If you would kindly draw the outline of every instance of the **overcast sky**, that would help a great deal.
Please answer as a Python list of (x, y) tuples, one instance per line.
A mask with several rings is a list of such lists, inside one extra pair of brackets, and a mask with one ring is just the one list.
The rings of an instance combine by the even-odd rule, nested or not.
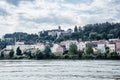
[(60, 25), (62, 29), (73, 28), (74, 26), (75, 25), (80, 25), (82, 26), (86, 24), (93, 23), (100, 23), (108, 21), (111, 22), (119, 22), (120, 20), (120, 0), (0, 0), (0, 38), (3, 34), (8, 33), (10, 33), (19, 31), (20, 32), (37, 33), (38, 31), (56, 28)]

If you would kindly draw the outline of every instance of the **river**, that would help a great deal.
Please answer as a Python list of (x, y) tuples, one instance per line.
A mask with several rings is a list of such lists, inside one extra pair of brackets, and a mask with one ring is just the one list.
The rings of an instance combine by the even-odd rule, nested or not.
[(120, 61), (115, 60), (111, 61), (113, 60), (0, 60), (0, 80), (120, 80)]

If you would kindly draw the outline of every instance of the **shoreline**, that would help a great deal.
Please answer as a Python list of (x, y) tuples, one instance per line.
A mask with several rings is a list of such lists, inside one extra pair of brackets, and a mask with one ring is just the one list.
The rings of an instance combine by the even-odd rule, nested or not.
[(93, 60), (91, 61), (96, 60), (106, 60), (104, 61), (111, 60), (120, 60), (120, 59), (0, 59), (0, 61), (3, 60), (39, 60), (37, 61), (42, 60), (80, 60), (78, 61), (83, 60), (88, 60), (86, 61), (91, 60)]

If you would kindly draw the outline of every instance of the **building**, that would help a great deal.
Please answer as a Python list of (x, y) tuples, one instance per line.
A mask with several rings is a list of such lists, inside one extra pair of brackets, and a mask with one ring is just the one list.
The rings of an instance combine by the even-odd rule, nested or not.
[(73, 33), (73, 30), (70, 28), (65, 32), (69, 33)]
[(72, 29), (68, 29), (68, 30), (63, 32), (62, 35), (65, 36), (70, 36), (73, 32), (73, 30)]
[(84, 51), (86, 46), (85, 42), (80, 42), (77, 44), (78, 50)]
[(60, 45), (58, 44), (54, 44), (52, 48), (51, 49), (52, 53), (56, 55), (57, 56), (62, 56), (64, 52), (64, 48)]
[(49, 36), (54, 36), (52, 37), (57, 36), (58, 36), (62, 34), (64, 31), (65, 30), (54, 29), (53, 30), (49, 30), (47, 31)]
[(22, 52), (22, 53), (26, 51), (26, 50), (33, 49), (38, 49), (42, 51), (44, 51), (45, 47), (46, 46), (42, 43), (30, 45), (25, 45), (24, 42), (16, 42), (15, 45), (8, 45), (7, 44), (6, 49), (9, 50), (13, 49), (15, 53), (18, 47), (19, 47)]
[[(96, 47), (101, 53), (105, 53), (106, 52), (106, 48), (105, 50), (106, 47), (106, 44), (108, 44), (110, 43), (106, 40), (99, 40), (97, 43), (97, 47)], [(109, 44), (109, 46), (110, 46), (110, 45)]]
[(60, 26), (59, 25), (58, 29), (47, 30), (49, 36), (53, 36), (54, 37), (55, 36), (59, 37), (59, 36), (66, 31), (62, 30)]
[(116, 52), (120, 54), (120, 41), (119, 41), (117, 42), (116, 43)]
[(100, 41), (92, 41), (92, 45), (95, 49), (96, 48), (99, 42)]
[(106, 52), (105, 48), (105, 44), (99, 44), (98, 43), (97, 48), (101, 53), (105, 53)]
[(4, 58), (9, 58), (9, 54), (11, 50), (9, 49), (4, 49), (0, 51), (0, 57), (3, 53), (4, 54)]
[(68, 36), (72, 34), (73, 32), (73, 30), (69, 28), (67, 31), (62, 30), (60, 26), (59, 25), (58, 29), (55, 29), (43, 31), (39, 32), (39, 36), (40, 35), (45, 33), (46, 34), (47, 32), (48, 36), (56, 37), (57, 35), (57, 39), (60, 35), (67, 36)]
[(118, 39), (109, 39), (109, 42), (113, 42), (120, 41), (120, 39), (116, 38)]
[(72, 43), (78, 45), (78, 41), (76, 40), (67, 40), (66, 42), (65, 40), (65, 45), (67, 50), (69, 50), (69, 48)]
[(106, 44), (106, 47), (109, 47), (110, 52), (115, 52), (115, 44)]

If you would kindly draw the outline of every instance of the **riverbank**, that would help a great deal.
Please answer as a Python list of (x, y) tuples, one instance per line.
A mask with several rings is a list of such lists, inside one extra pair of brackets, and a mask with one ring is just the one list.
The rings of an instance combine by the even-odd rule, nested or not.
[(67, 51), (69, 52), (65, 52), (61, 55), (56, 55), (53, 53), (51, 53), (51, 50), (50, 50), (47, 48), (43, 51), (38, 50), (34, 52), (26, 52), (22, 53), (18, 51), (19, 52), (15, 53), (14, 52), (12, 49), (8, 54), (4, 53), (1, 53), (0, 58), (1, 59), (30, 59), (39, 60), (50, 59), (48, 60), (53, 59), (63, 59), (70, 60), (68, 59), (73, 60), (120, 60), (120, 55), (116, 52), (112, 52), (106, 51), (106, 53), (98, 53), (100, 52), (96, 53), (92, 53), (94, 52), (90, 50), (86, 50), (86, 52), (81, 51), (77, 51), (75, 48), (71, 48), (71, 49)]

